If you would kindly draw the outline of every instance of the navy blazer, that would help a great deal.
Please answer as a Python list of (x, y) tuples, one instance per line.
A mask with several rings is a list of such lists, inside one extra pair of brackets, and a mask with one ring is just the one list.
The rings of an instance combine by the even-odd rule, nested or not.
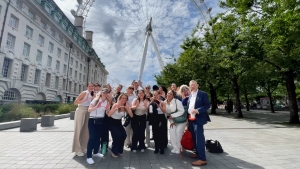
[[(203, 125), (207, 123), (209, 121), (211, 121), (207, 111), (210, 107), (210, 104), (209, 99), (207, 93), (206, 93), (202, 91), (198, 90), (194, 109), (197, 109), (199, 113), (200, 114), (196, 114), (196, 120), (199, 125)], [(190, 98), (193, 96), (190, 94), (187, 106), (189, 110)]]

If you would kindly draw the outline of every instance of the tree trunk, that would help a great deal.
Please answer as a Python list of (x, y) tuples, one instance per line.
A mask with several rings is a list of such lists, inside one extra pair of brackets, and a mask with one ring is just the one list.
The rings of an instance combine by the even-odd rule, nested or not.
[(216, 100), (217, 97), (216, 96), (216, 91), (212, 84), (210, 82), (209, 86), (210, 84), (210, 88), (211, 102), (211, 106), (212, 104), (211, 110), (211, 114), (216, 114), (217, 103), (216, 105), (217, 101)]
[(271, 113), (275, 113), (273, 102), (272, 98), (272, 94), (269, 88), (267, 90), (267, 94), (269, 98), (270, 102), (271, 109)]
[(284, 76), (286, 84), (286, 88), (287, 90), (289, 103), (290, 115), (290, 119), (289, 123), (298, 123), (299, 125), (300, 121), (299, 123), (298, 107), (296, 98), (296, 94), (295, 89), (296, 89), (294, 81), (295, 77), (295, 73), (291, 70), (287, 72), (284, 72)]
[(238, 80), (236, 75), (234, 75), (233, 80), (232, 78), (234, 92), (236, 97), (236, 103), (237, 117), (239, 118), (243, 118), (243, 116), (241, 108), (240, 93), (239, 85), (238, 84)]
[(245, 88), (244, 96), (245, 94), (246, 106), (248, 112), (249, 110), (249, 102), (247, 90)]

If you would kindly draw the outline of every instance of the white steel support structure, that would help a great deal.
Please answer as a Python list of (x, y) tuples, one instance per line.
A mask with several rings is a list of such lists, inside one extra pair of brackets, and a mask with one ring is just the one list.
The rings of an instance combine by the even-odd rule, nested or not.
[(148, 43), (149, 37), (151, 37), (152, 43), (153, 43), (155, 52), (157, 56), (161, 69), (165, 68), (164, 67), (164, 65), (161, 57), (160, 54), (158, 47), (154, 38), (152, 34), (152, 28), (151, 24), (152, 22), (152, 18), (151, 16), (150, 21), (146, 28), (146, 38), (145, 40), (143, 53), (141, 65), (139, 74), (138, 79), (139, 80), (143, 79), (142, 78), (144, 68), (146, 59), (147, 51), (148, 47)]

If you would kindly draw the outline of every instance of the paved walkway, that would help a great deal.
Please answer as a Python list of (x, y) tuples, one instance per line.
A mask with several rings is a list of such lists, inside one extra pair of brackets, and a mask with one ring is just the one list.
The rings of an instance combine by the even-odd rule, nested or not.
[[(282, 168), (290, 169), (300, 167), (300, 132), (299, 127), (294, 127), (285, 125), (277, 124), (278, 119), (288, 121), (289, 117), (289, 113), (283, 112), (273, 114), (263, 111), (254, 111), (243, 114), (248, 118), (242, 119), (236, 119), (232, 117), (234, 115), (228, 115), (222, 110), (218, 110), (220, 114), (211, 116), (212, 122), (205, 126), (205, 135), (207, 139), (218, 139), (222, 145), (225, 152), (221, 154), (212, 154), (207, 152), (208, 165), (201, 168), (209, 169), (246, 168), (260, 169), (265, 168), (275, 169)], [(95, 158), (95, 165), (87, 165), (85, 157), (76, 157), (71, 152), (71, 147), (73, 135), (73, 123), (75, 122), (68, 119), (55, 120), (55, 127), (43, 128), (39, 126), (37, 132), (25, 133), (20, 133), (18, 128), (8, 130), (0, 131), (0, 168), (67, 168), (107, 168), (111, 169), (118, 168), (163, 168), (168, 169), (199, 168), (191, 166), (192, 159), (188, 158), (188, 153), (184, 152), (183, 157), (176, 155), (170, 154), (171, 144), (164, 155), (154, 155), (153, 142), (150, 147), (143, 153), (139, 152), (133, 153), (126, 148), (123, 157), (115, 159), (107, 155), (103, 159)]]

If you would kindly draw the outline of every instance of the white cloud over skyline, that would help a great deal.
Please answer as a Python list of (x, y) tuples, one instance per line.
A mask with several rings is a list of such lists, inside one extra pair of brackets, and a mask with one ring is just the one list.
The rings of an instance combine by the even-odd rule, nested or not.
[[(120, 1), (114, 0), (96, 0), (90, 10), (86, 21), (85, 30), (90, 30), (94, 32), (93, 41), (93, 47), (104, 64), (109, 74), (108, 82), (115, 86), (118, 82), (126, 86), (130, 84), (134, 79), (137, 80), (140, 68), (145, 38), (145, 29), (151, 17), (153, 18), (152, 23), (153, 35), (156, 41), (165, 65), (167, 62), (173, 62), (173, 59), (166, 59), (172, 57), (172, 52), (177, 58), (180, 54), (181, 50), (180, 46), (185, 38), (190, 35), (191, 31), (196, 25), (199, 20), (202, 24), (204, 21), (195, 5), (189, 0), (124, 0)], [(144, 85), (148, 84), (152, 85), (156, 84), (153, 74), (158, 74), (161, 70), (155, 54), (151, 39), (149, 39), (148, 54), (147, 52), (146, 62), (142, 79)], [(54, 0), (69, 19), (73, 22), (74, 18), (69, 11), (72, 9), (77, 10), (77, 2), (68, 0)], [(225, 11), (218, 7), (218, 0), (205, 1), (207, 6), (212, 8), (211, 15)]]

